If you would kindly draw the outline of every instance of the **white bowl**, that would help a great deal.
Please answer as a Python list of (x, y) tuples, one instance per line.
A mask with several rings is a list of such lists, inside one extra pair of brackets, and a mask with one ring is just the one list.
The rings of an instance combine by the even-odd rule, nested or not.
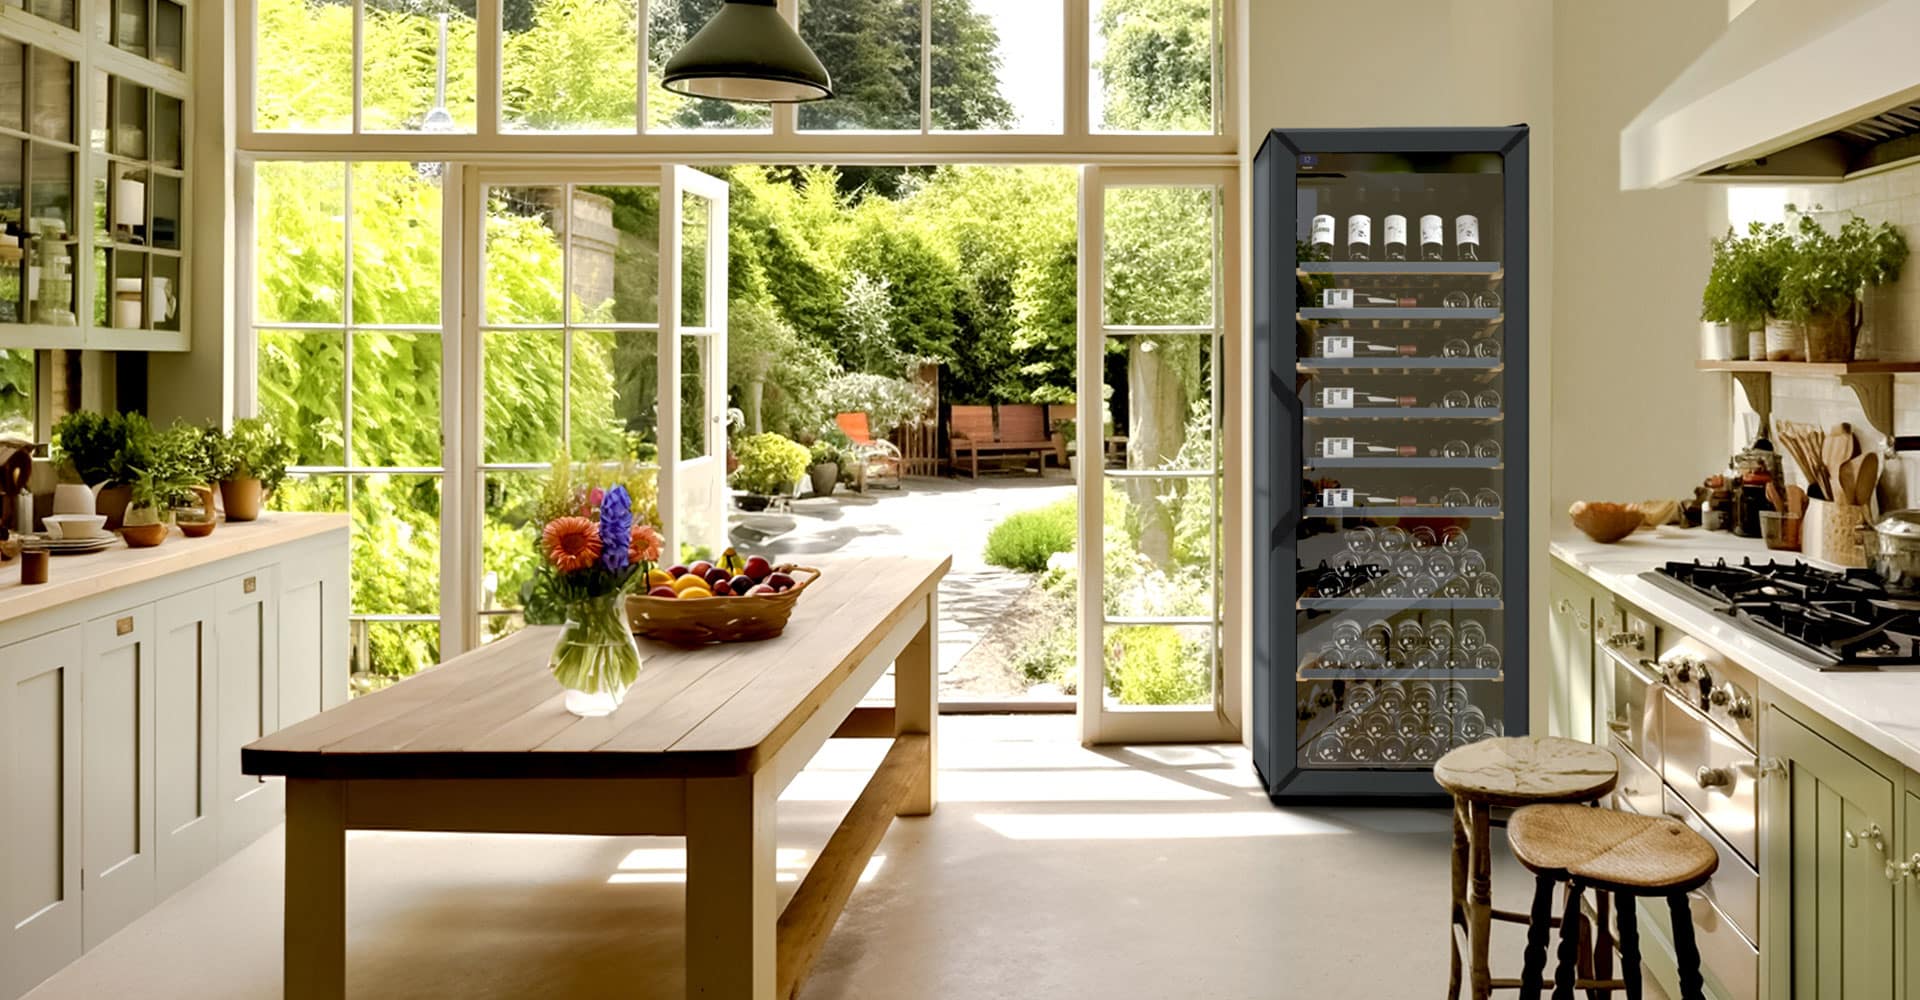
[(43, 518), (49, 535), (55, 538), (76, 540), (94, 537), (102, 533), (107, 519), (106, 515), (90, 514), (55, 514)]

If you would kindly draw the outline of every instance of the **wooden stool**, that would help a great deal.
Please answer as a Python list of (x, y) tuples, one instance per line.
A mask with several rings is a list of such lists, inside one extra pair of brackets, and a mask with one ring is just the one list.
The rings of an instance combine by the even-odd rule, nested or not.
[(1490, 894), (1492, 808), (1550, 803), (1588, 803), (1612, 791), (1618, 779), (1618, 760), (1608, 751), (1592, 744), (1552, 737), (1497, 737), (1453, 749), (1437, 761), (1432, 772), (1437, 782), (1453, 796), (1449, 998), (1458, 998), (1463, 963), (1454, 928), (1464, 930), (1468, 940), (1470, 997), (1485, 1000), (1493, 989), (1519, 989), (1520, 980), (1493, 980), (1487, 963), (1492, 919), (1526, 924), (1529, 915), (1493, 909)]
[[(1635, 897), (1665, 897), (1671, 913), (1681, 1000), (1704, 1000), (1703, 984), (1687, 893), (1705, 884), (1716, 870), (1719, 858), (1711, 845), (1683, 823), (1669, 818), (1567, 805), (1542, 805), (1520, 809), (1508, 822), (1508, 840), (1514, 856), (1538, 877), (1522, 975), (1521, 1000), (1533, 1000), (1541, 996), (1554, 884), (1567, 882), (1553, 995), (1556, 1000), (1572, 1000), (1576, 989), (1590, 990), (1595, 997), (1622, 988), (1630, 1000), (1642, 997)], [(1619, 925), (1622, 979), (1578, 980), (1575, 965), (1579, 946), (1567, 928), (1580, 912), (1582, 891), (1588, 887), (1611, 896)], [(1603, 919), (1596, 951), (1606, 953), (1612, 948)]]

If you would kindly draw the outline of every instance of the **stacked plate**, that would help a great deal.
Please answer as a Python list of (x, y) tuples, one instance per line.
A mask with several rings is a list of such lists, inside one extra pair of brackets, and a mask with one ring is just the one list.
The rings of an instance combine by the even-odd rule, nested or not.
[(44, 535), (30, 535), (22, 536), (30, 545), (43, 548), (53, 554), (83, 554), (101, 551), (119, 544), (121, 540), (117, 534), (110, 532), (103, 532), (90, 537), (75, 539), (55, 538)]

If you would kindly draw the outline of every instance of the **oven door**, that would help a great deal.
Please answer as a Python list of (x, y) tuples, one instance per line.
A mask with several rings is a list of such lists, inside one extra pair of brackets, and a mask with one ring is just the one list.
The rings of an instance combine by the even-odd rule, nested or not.
[(1661, 711), (1661, 772), (1666, 784), (1681, 796), (1691, 808), (1751, 865), (1756, 857), (1756, 785), (1758, 770), (1755, 754), (1704, 716), (1663, 689), (1660, 693)]
[(1611, 706), (1602, 736), (1607, 743), (1625, 747), (1656, 769), (1660, 768), (1657, 716), (1660, 700), (1649, 693), (1660, 689), (1655, 675), (1635, 662), (1625, 652), (1602, 645), (1605, 656), (1604, 663), (1611, 667)]

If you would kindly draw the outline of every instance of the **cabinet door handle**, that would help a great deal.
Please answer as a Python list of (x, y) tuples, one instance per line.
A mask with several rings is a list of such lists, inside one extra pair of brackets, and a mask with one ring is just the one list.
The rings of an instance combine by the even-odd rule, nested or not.
[(1566, 615), (1572, 613), (1572, 605), (1570, 601), (1566, 599), (1562, 599), (1555, 608), (1559, 614)]
[(1872, 845), (1876, 851), (1885, 855), (1886, 847), (1882, 831), (1877, 823), (1870, 823), (1867, 827), (1860, 831), (1859, 837)]
[(133, 630), (134, 626), (134, 620), (133, 616), (124, 616), (116, 620), (116, 636), (122, 636), (130, 634)]
[(1716, 787), (1727, 787), (1733, 783), (1732, 773), (1728, 769), (1702, 765), (1696, 770), (1695, 779), (1700, 788), (1704, 790)]
[(257, 578), (253, 576), (249, 576), (243, 579), (243, 593), (251, 594), (255, 592), (257, 588)]
[(1631, 724), (1626, 718), (1610, 718), (1607, 723), (1607, 727), (1611, 732), (1622, 735), (1628, 735), (1631, 731)]

